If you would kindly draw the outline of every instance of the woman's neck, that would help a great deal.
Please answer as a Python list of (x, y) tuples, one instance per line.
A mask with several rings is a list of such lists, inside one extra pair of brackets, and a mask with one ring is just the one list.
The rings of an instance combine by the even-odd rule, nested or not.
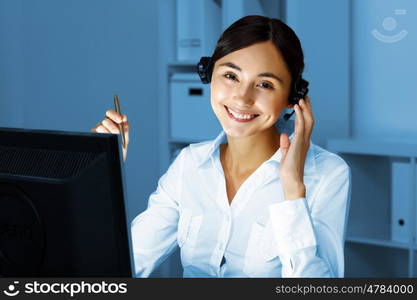
[(280, 134), (274, 126), (271, 129), (260, 132), (254, 135), (242, 138), (236, 138), (229, 136), (227, 136), (228, 143), (221, 145), (222, 162), (224, 167), (226, 167), (228, 172), (238, 176), (253, 172), (255, 170), (265, 161), (269, 159), (279, 148)]

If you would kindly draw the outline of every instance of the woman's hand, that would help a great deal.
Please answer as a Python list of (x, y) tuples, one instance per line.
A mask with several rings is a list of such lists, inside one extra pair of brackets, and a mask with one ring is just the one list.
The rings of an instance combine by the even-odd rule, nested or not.
[(120, 134), (119, 124), (123, 124), (124, 131), (125, 137), (125, 143), (126, 141), (125, 147), (122, 147), (123, 153), (123, 160), (125, 161), (126, 159), (129, 140), (129, 124), (127, 120), (127, 115), (122, 114), (118, 114), (115, 110), (107, 110), (105, 119), (104, 119), (93, 128), (92, 127), (91, 132), (106, 133)]
[(294, 109), (296, 113), (295, 126), (294, 133), (291, 144), (287, 134), (283, 133), (280, 136), (280, 146), (282, 150), (282, 154), (280, 172), (280, 176), (283, 187), (285, 198), (285, 200), (294, 200), (301, 197), (305, 197), (306, 192), (303, 180), (304, 174), (304, 166), (307, 153), (310, 146), (310, 139), (314, 123), (312, 109), (309, 96), (306, 96), (305, 99), (300, 99), (299, 105), (295, 104)]

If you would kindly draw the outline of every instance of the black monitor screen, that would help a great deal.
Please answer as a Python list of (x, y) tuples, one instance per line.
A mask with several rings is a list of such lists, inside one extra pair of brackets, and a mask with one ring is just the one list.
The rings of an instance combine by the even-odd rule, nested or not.
[(126, 218), (125, 199), (123, 189), (123, 169), (119, 147), (120, 135), (108, 134), (40, 130), (0, 127), (0, 274), (4, 277), (18, 276), (37, 277), (132, 277), (129, 233)]

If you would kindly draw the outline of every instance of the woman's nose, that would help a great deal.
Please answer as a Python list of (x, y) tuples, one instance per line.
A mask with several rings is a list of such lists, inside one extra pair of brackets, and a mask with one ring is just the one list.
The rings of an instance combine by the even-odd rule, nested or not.
[(254, 101), (252, 90), (250, 86), (241, 86), (236, 88), (233, 98), (233, 101), (237, 108), (238, 107), (249, 107), (253, 105)]

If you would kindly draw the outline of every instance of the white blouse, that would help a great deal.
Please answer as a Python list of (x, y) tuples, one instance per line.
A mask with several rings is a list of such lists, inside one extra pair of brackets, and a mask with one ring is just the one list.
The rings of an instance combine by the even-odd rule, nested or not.
[(179, 245), (184, 277), (344, 277), (344, 238), (351, 191), (351, 173), (349, 165), (339, 156), (324, 149), (310, 141), (310, 147), (307, 154), (304, 172), (304, 183), (306, 187), (306, 197), (293, 200), (285, 200), (279, 174), (281, 155), (280, 147), (270, 159), (263, 163), (242, 183), (230, 205), (227, 197), (225, 179), (220, 159), (219, 145), (227, 141), (226, 133), (222, 131), (215, 140), (191, 144), (182, 150), (159, 181), (156, 191), (150, 195), (147, 209), (134, 218), (131, 224), (132, 242), (136, 277), (148, 277)]

